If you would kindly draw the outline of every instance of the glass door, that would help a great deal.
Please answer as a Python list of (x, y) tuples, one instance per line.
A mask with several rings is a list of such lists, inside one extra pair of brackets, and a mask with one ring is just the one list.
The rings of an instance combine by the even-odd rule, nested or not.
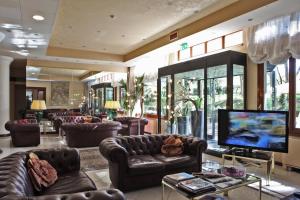
[(204, 117), (204, 69), (200, 69), (191, 71), (180, 73), (174, 75), (174, 108), (172, 108), (173, 112), (174, 122), (176, 128), (174, 132), (178, 134), (185, 135), (193, 135), (199, 137), (204, 138), (204, 125), (203, 121)]
[(170, 90), (172, 82), (171, 76), (160, 77), (160, 86), (161, 84), (160, 91), (160, 113), (158, 113), (160, 117), (160, 132), (163, 133), (172, 133), (173, 129), (172, 126), (173, 120), (171, 116), (171, 90)]
[(219, 65), (221, 66), (216, 66), (208, 68), (207, 71), (207, 133), (208, 139), (217, 140), (218, 132), (218, 109), (226, 109), (227, 101), (227, 65)]

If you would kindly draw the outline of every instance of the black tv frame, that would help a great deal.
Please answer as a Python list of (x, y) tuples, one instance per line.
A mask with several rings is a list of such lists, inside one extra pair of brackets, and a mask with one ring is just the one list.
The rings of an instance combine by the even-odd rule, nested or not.
[[(249, 149), (250, 153), (252, 150), (253, 149), (267, 151), (284, 153), (288, 153), (289, 143), (288, 141), (289, 137), (289, 115), (288, 111), (282, 111), (264, 110), (244, 110), (226, 109), (218, 109), (218, 145), (226, 146), (231, 147), (236, 147), (245, 149)], [(281, 150), (280, 149), (268, 148), (264, 148), (252, 146), (239, 145), (235, 145), (231, 144), (221, 143), (220, 138), (220, 125), (222, 122), (223, 124), (225, 119), (221, 119), (221, 118), (219, 114), (220, 111), (226, 111), (228, 114), (227, 116), (229, 116), (229, 111), (230, 112), (246, 112), (265, 113), (275, 113), (284, 114), (287, 116), (286, 119), (286, 134), (285, 136), (286, 148)], [(227, 124), (229, 123), (229, 117), (228, 119)], [(220, 121), (223, 120), (223, 122)]]

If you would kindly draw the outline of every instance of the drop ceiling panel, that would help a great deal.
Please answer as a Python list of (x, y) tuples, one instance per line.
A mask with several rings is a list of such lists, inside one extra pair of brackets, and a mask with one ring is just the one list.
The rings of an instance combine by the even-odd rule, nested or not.
[(113, 0), (107, 1), (91, 0), (87, 1), (77, 0), (62, 0), (59, 8), (58, 15), (50, 42), (50, 46), (56, 47), (60, 47), (118, 54), (124, 54), (143, 45), (144, 44), (164, 35), (175, 29), (177, 24), (185, 25), (191, 22), (191, 20), (196, 20), (206, 15), (224, 7), (236, 1), (237, 0), (172, 0)]

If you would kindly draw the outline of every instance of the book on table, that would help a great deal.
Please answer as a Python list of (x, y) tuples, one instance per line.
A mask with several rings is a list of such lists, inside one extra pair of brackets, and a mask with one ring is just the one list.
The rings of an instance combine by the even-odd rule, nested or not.
[(182, 189), (188, 192), (190, 192), (194, 194), (204, 193), (209, 192), (217, 190), (216, 189), (213, 184), (209, 182), (204, 180), (201, 178), (195, 178), (187, 180), (183, 181), (180, 181), (178, 184), (178, 188)]
[(181, 180), (182, 181), (188, 180), (191, 179), (196, 177), (191, 174), (187, 174), (189, 173), (181, 172), (183, 173), (178, 173), (165, 176), (164, 180), (174, 185), (178, 184)]

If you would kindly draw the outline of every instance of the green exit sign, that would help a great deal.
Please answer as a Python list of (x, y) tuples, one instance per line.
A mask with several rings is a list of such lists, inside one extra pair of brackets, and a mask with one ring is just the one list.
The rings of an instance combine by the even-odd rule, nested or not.
[(189, 48), (188, 43), (186, 42), (184, 43), (182, 43), (181, 46), (181, 50), (185, 50), (185, 49)]

